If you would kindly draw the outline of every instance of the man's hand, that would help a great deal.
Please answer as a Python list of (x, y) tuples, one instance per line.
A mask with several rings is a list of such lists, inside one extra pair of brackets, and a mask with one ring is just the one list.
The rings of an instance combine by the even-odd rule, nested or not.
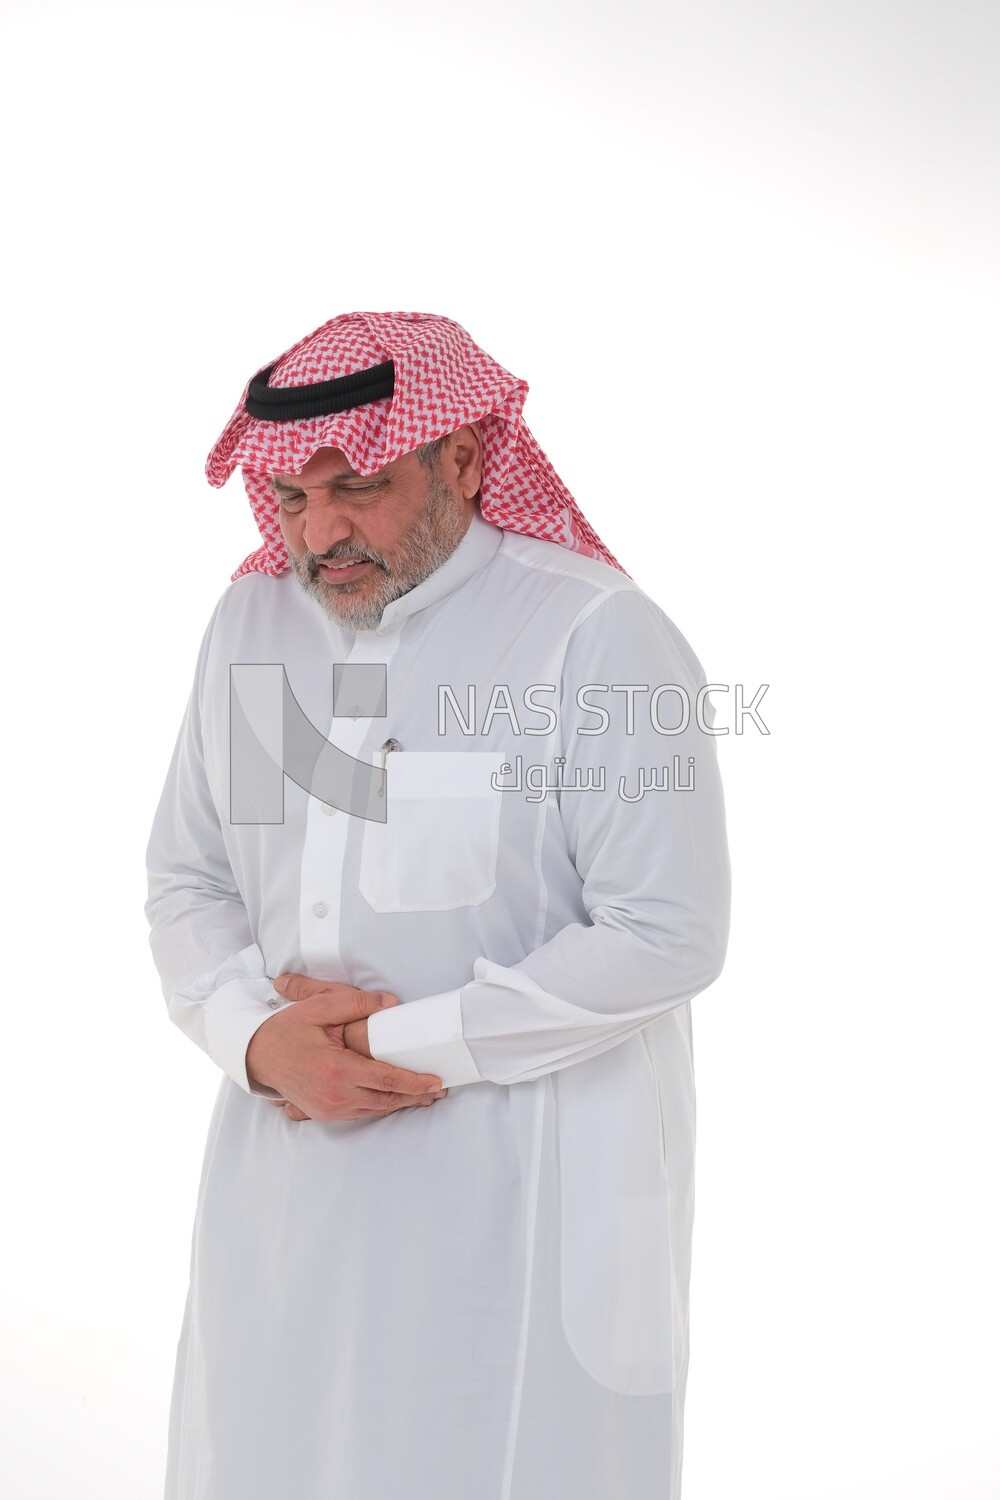
[[(297, 1004), (272, 1016), (254, 1033), (246, 1052), (247, 1073), (251, 1083), (275, 1089), (283, 1098), (274, 1101), (291, 1119), (335, 1120), (377, 1118), (402, 1108), (428, 1105), (445, 1094), (438, 1076), (416, 1073), (371, 1058), (367, 1048), (367, 1016), (399, 1001), (394, 995), (360, 990), (345, 984), (317, 980), (291, 973), (273, 981), (276, 991)], [(357, 1050), (348, 1045), (347, 1030)]]

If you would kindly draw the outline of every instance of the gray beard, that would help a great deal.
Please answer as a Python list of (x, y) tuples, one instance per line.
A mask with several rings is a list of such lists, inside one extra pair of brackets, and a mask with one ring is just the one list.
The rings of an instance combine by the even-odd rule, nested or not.
[[(467, 531), (469, 521), (439, 472), (432, 472), (425, 511), (394, 551), (391, 563), (371, 548), (350, 543), (341, 544), (320, 555), (308, 552), (290, 562), (303, 588), (334, 618), (355, 631), (372, 630), (378, 627), (385, 607), (420, 584), (450, 557)], [(319, 574), (319, 564), (350, 557), (365, 558), (381, 570), (373, 585), (371, 577), (339, 585), (329, 585)]]

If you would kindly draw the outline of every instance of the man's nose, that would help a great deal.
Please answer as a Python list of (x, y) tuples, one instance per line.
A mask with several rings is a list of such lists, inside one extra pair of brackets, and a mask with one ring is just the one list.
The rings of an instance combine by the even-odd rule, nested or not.
[(340, 511), (334, 499), (316, 502), (310, 500), (307, 504), (303, 534), (303, 542), (308, 550), (317, 555), (323, 555), (333, 547), (351, 538), (352, 526), (349, 518)]

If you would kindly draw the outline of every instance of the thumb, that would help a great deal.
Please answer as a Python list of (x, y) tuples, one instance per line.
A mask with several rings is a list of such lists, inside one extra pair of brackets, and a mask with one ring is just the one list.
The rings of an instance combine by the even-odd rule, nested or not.
[(310, 999), (324, 992), (328, 987), (324, 982), (299, 973), (283, 973), (272, 980), (272, 986), (283, 999), (294, 1001)]

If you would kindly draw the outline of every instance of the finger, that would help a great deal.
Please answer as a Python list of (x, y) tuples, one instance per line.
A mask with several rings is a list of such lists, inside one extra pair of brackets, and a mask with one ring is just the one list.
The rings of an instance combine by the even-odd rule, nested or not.
[(382, 1101), (369, 1109), (360, 1109), (359, 1117), (375, 1118), (403, 1109), (428, 1107), (438, 1100), (445, 1097), (446, 1091), (438, 1091), (434, 1094), (417, 1097), (401, 1094), (381, 1094), (376, 1097)]
[(363, 1021), (380, 1010), (399, 1004), (396, 996), (383, 992), (358, 989), (347, 986), (331, 986), (328, 994), (311, 996), (316, 1009), (313, 1017), (317, 1023), (340, 1034), (345, 1026)]
[(414, 1073), (402, 1068), (376, 1060), (367, 1059), (352, 1053), (351, 1058), (357, 1060), (356, 1076), (351, 1080), (356, 1086), (359, 1093), (392, 1093), (418, 1097), (439, 1092), (443, 1088), (442, 1080), (437, 1076)]
[(397, 996), (391, 992), (371, 991), (343, 986), (332, 988), (329, 995), (324, 997), (336, 1014), (335, 1018), (326, 1024), (345, 1024), (351, 1021), (363, 1020), (383, 1009), (398, 1005), (399, 1001)]
[(299, 973), (289, 973), (280, 974), (272, 981), (274, 989), (286, 1000), (304, 1000), (324, 991), (329, 987), (327, 983)]
[(352, 1020), (361, 1020), (380, 1010), (399, 1004), (398, 997), (390, 992), (364, 990), (337, 982), (320, 980), (296, 973), (287, 973), (275, 977), (273, 987), (284, 999), (296, 1001), (323, 1000), (329, 1012), (322, 1023), (341, 1025)]
[(286, 1115), (290, 1120), (299, 1121), (305, 1121), (310, 1119), (311, 1117), (294, 1105), (289, 1103), (284, 1106)]
[(374, 1002), (371, 1009), (366, 1011), (366, 1015), (378, 1010), (399, 1005), (399, 997), (392, 992), (380, 991), (362, 991), (361, 993), (367, 996), (370, 1001)]

